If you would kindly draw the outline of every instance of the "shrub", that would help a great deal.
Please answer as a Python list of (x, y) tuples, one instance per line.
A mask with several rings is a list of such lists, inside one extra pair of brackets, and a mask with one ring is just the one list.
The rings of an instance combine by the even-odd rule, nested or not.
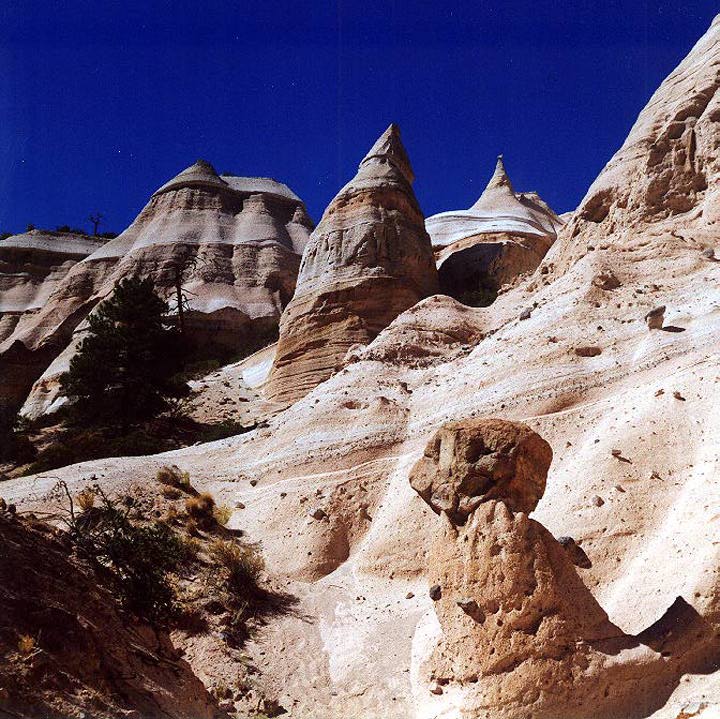
[(30, 655), (36, 648), (36, 642), (35, 638), (29, 635), (22, 634), (24, 635), (20, 635), (17, 645), (18, 651), (21, 655), (26, 656)]
[(211, 556), (222, 566), (226, 574), (227, 588), (235, 597), (247, 600), (257, 593), (259, 580), (265, 566), (263, 558), (253, 546), (225, 540), (215, 540), (210, 547)]
[(24, 464), (32, 461), (36, 454), (36, 450), (26, 434), (28, 427), (21, 417), (8, 408), (0, 407), (0, 462), (7, 461), (19, 464)]
[(188, 472), (183, 472), (175, 465), (169, 466), (167, 465), (160, 468), (156, 475), (156, 480), (162, 484), (177, 488), (181, 488), (186, 490), (190, 488), (190, 477)]
[(181, 496), (181, 492), (175, 487), (168, 485), (162, 487), (161, 492), (162, 496), (168, 499), (173, 500), (177, 499)]
[(204, 443), (218, 440), (248, 432), (253, 428), (244, 425), (234, 420), (225, 420), (219, 423), (204, 425), (202, 431), (198, 434), (197, 441)]
[(198, 522), (198, 524), (206, 523), (208, 519), (213, 518), (213, 512), (215, 508), (215, 501), (211, 494), (205, 492), (194, 497), (188, 498), (185, 503), (186, 512), (190, 517)]
[(77, 495), (76, 500), (79, 506), (83, 511), (87, 511), (93, 508), (95, 504), (95, 492), (88, 488), (86, 488)]
[(92, 490), (101, 503), (93, 513), (76, 515), (73, 503), (65, 483), (59, 483), (69, 501), (66, 520), (73, 543), (79, 555), (83, 557), (97, 570), (107, 575), (125, 604), (141, 615), (153, 620), (168, 616), (175, 611), (175, 593), (167, 574), (189, 558), (185, 545), (167, 524), (160, 522), (145, 525), (133, 523), (128, 517), (134, 502), (121, 503), (107, 497), (97, 485)]
[(213, 513), (214, 517), (218, 524), (225, 526), (227, 525), (234, 511), (227, 505), (222, 505), (220, 506), (216, 506)]

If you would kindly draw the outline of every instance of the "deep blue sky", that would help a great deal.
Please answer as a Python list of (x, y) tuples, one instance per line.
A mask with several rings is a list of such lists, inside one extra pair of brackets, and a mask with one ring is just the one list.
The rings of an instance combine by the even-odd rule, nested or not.
[(352, 175), (361, 157), (390, 121), (398, 122), (416, 174), (416, 191), (425, 214), (471, 205), (491, 174), (496, 154), (503, 152), (516, 189), (538, 191), (559, 213), (575, 207), (596, 175), (621, 143), (648, 97), (708, 27), (716, 11), (709, 3), (638, 0), (492, 0), (486, 1), (361, 0), (260, 2), (93, 0), (1, 0), (0, 5), (0, 230), (21, 231), (29, 221), (40, 227), (83, 224), (89, 212), (99, 208), (107, 217), (104, 229), (120, 231), (128, 225), (157, 187), (200, 156), (211, 161), (221, 173), (272, 176), (287, 183), (303, 198), (316, 222), (332, 196)]

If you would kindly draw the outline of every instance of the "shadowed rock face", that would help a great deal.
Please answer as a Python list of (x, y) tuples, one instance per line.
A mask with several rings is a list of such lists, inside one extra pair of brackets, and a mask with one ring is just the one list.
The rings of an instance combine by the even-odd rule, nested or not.
[(175, 267), (180, 263), (188, 264), (183, 283), (189, 302), (185, 325), (197, 343), (225, 351), (236, 351), (274, 332), (283, 309), (293, 294), (302, 251), (313, 226), (300, 199), (286, 186), (268, 178), (219, 176), (208, 162), (199, 161), (159, 188), (130, 227), (71, 268), (37, 312), (20, 320), (0, 347), (0, 367), (18, 377), (11, 398), (3, 386), (0, 401), (22, 402), (32, 384), (62, 350), (64, 355), (41, 380), (42, 401), (33, 398), (33, 416), (53, 402), (56, 375), (66, 368), (74, 351), (73, 332), (83, 330), (82, 321), (99, 301), (110, 294), (117, 280), (133, 273), (152, 276), (161, 289), (171, 295), (175, 280)]
[(278, 352), (268, 385), (268, 396), (275, 401), (293, 402), (333, 374), (352, 345), (368, 343), (397, 316), (423, 298), (437, 292), (438, 285), (430, 241), (423, 224), (423, 216), (412, 190), (413, 173), (396, 125), (391, 125), (364, 158), (354, 179), (341, 190), (326, 210), (305, 251), (295, 295), (282, 316)]
[(443, 212), (427, 218), (426, 224), (436, 255), (441, 291), (470, 304), (486, 304), (472, 299), (473, 293), (484, 292), (491, 295), (520, 274), (534, 271), (554, 241), (563, 222), (536, 193), (517, 193), (513, 188), (500, 155), (494, 173), (482, 195), (469, 209)]
[[(105, 719), (122, 716), (174, 719), (211, 719), (224, 715), (185, 661), (180, 658), (167, 633), (140, 622), (117, 604), (115, 598), (71, 556), (65, 543), (51, 534), (47, 525), (34, 525), (0, 512), (0, 539), (3, 549), (0, 559), (0, 608), (3, 618), (0, 634), (0, 714), (13, 717), (90, 716)], [(25, 659), (16, 654), (20, 635), (34, 637), (38, 651)]]

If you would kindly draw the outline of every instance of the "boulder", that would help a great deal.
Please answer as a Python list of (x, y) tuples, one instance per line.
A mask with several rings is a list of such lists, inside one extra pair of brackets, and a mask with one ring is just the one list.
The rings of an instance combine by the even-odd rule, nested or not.
[(524, 424), (496, 419), (474, 419), (448, 423), (441, 427), (425, 448), (424, 455), (415, 465), (410, 474), (410, 484), (437, 514), (445, 513), (453, 524), (463, 524), (471, 513), (483, 502), (501, 500), (514, 511), (531, 512), (544, 492), (547, 474), (552, 458), (552, 449), (546, 441)]
[(664, 305), (653, 309), (645, 315), (644, 319), (647, 325), (649, 330), (662, 329), (664, 321), (664, 316), (666, 308)]

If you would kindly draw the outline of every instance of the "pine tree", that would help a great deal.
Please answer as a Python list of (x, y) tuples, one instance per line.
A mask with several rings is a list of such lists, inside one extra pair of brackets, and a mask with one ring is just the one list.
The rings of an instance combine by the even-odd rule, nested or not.
[(73, 402), (73, 411), (80, 420), (123, 425), (155, 415), (167, 405), (167, 398), (178, 394), (177, 387), (170, 379), (182, 368), (182, 352), (179, 334), (169, 323), (167, 302), (158, 295), (151, 278), (129, 277), (116, 284), (112, 297), (101, 303), (88, 319), (89, 330), (71, 361), (69, 370), (61, 378), (61, 392)]

